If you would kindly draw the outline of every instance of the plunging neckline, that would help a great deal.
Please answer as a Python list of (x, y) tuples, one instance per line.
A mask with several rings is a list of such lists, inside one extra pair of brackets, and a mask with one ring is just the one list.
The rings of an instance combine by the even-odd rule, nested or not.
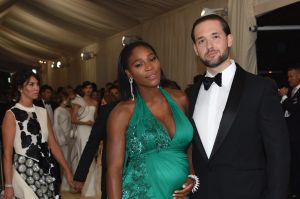
[(172, 105), (172, 104), (166, 95), (160, 87), (161, 94), (162, 93), (164, 98), (165, 98), (168, 103), (168, 106), (171, 111), (171, 116), (175, 127), (173, 128), (175, 128), (172, 138), (170, 134), (170, 133), (164, 123), (157, 118), (152, 112), (147, 105), (143, 98), (139, 95), (140, 98), (142, 102), (145, 107), (145, 108), (149, 113), (154, 120), (156, 120), (158, 124), (162, 127), (170, 140), (173, 141), (177, 133), (177, 127), (176, 120), (174, 116), (174, 111)]

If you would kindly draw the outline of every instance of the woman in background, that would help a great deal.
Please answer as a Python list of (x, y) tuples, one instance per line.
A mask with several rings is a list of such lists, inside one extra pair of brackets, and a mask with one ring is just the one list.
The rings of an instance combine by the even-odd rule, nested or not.
[[(98, 105), (97, 101), (92, 98), (93, 85), (90, 81), (85, 81), (82, 85), (82, 89), (83, 97), (76, 96), (75, 100), (72, 100), (72, 104), (71, 119), (73, 124), (76, 125), (76, 139), (72, 150), (73, 156), (72, 163), (73, 171), (75, 171), (78, 165), (79, 160), (89, 137), (91, 130), (92, 126), (94, 123), (96, 115), (96, 112)], [(95, 160), (90, 167), (88, 176), (83, 188), (81, 192), (83, 196), (87, 197), (91, 196), (95, 196), (96, 193), (95, 180), (96, 165)]]
[(25, 199), (50, 198), (59, 198), (58, 190), (54, 190), (55, 179), (54, 176), (54, 161), (52, 154), (64, 170), (68, 183), (73, 187), (72, 173), (54, 136), (52, 126), (47, 113), (46, 109), (34, 105), (32, 101), (38, 98), (39, 90), (39, 77), (30, 70), (19, 72), (14, 75), (13, 84), (14, 89), (18, 94), (18, 102), (10, 109), (6, 112), (2, 126), (3, 130), (4, 160), (5, 182), (5, 199), (10, 199), (14, 197)]
[[(68, 163), (70, 163), (69, 152), (69, 148), (70, 148), (69, 144), (73, 142), (71, 140), (70, 138), (70, 134), (72, 127), (71, 121), (70, 106), (70, 96), (66, 91), (65, 89), (58, 94), (57, 99), (57, 103), (60, 105), (55, 109), (54, 114), (54, 128), (55, 136), (57, 141), (60, 146), (64, 156)], [(61, 190), (64, 191), (68, 191), (71, 189), (70, 188), (65, 177), (62, 177)], [(60, 172), (63, 174), (63, 171)]]

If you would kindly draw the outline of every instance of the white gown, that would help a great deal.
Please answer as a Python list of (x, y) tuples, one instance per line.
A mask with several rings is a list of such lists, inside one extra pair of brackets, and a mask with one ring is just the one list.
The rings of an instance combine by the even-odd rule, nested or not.
[[(73, 146), (72, 153), (71, 158), (72, 156), (72, 163), (73, 171), (75, 172), (79, 162), (81, 156), (90, 135), (92, 126), (86, 125), (77, 125), (76, 131), (75, 142)], [(96, 188), (95, 184), (96, 180), (96, 163), (94, 159), (89, 169), (89, 172), (83, 188), (81, 192), (82, 196), (87, 197), (91, 197), (96, 195)], [(81, 106), (78, 113), (78, 119), (81, 121), (85, 122), (90, 120), (93, 121), (95, 116), (96, 106), (91, 106), (87, 105), (83, 99), (83, 98), (82, 98), (78, 96), (72, 101), (72, 104), (76, 104)]]
[[(67, 108), (59, 106), (59, 107), (55, 109), (54, 114), (54, 133), (57, 141), (63, 153), (65, 159), (68, 163), (70, 165), (69, 149), (72, 142), (71, 138), (70, 137), (70, 132), (72, 127), (71, 120), (71, 116), (70, 112)], [(70, 188), (68, 184), (63, 171), (61, 171), (62, 179), (61, 190), (66, 191), (70, 190)]]

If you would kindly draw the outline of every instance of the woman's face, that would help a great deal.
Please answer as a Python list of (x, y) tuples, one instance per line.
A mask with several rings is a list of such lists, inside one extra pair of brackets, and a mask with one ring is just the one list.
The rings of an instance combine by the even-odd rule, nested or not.
[(28, 98), (32, 100), (37, 99), (39, 95), (39, 83), (37, 79), (33, 76), (31, 76), (28, 81), (27, 80), (19, 90), (21, 94), (21, 98)]
[(91, 96), (93, 91), (92, 85), (88, 85), (83, 88), (83, 92), (85, 96)]
[(146, 47), (142, 46), (136, 46), (132, 51), (131, 55), (128, 60), (128, 67), (125, 71), (128, 77), (132, 77), (138, 87), (156, 87), (159, 85), (161, 76), (160, 63), (160, 62), (157, 57), (152, 50)]

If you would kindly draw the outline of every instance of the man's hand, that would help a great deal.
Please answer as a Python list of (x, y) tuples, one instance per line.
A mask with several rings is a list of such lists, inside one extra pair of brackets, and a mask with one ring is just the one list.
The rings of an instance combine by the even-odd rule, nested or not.
[(278, 89), (278, 94), (281, 96), (287, 95), (288, 94), (288, 90), (290, 90), (286, 87), (281, 87), (283, 88)]
[(83, 187), (84, 186), (84, 182), (74, 181), (73, 184), (74, 184), (74, 188), (76, 191), (80, 191)]

